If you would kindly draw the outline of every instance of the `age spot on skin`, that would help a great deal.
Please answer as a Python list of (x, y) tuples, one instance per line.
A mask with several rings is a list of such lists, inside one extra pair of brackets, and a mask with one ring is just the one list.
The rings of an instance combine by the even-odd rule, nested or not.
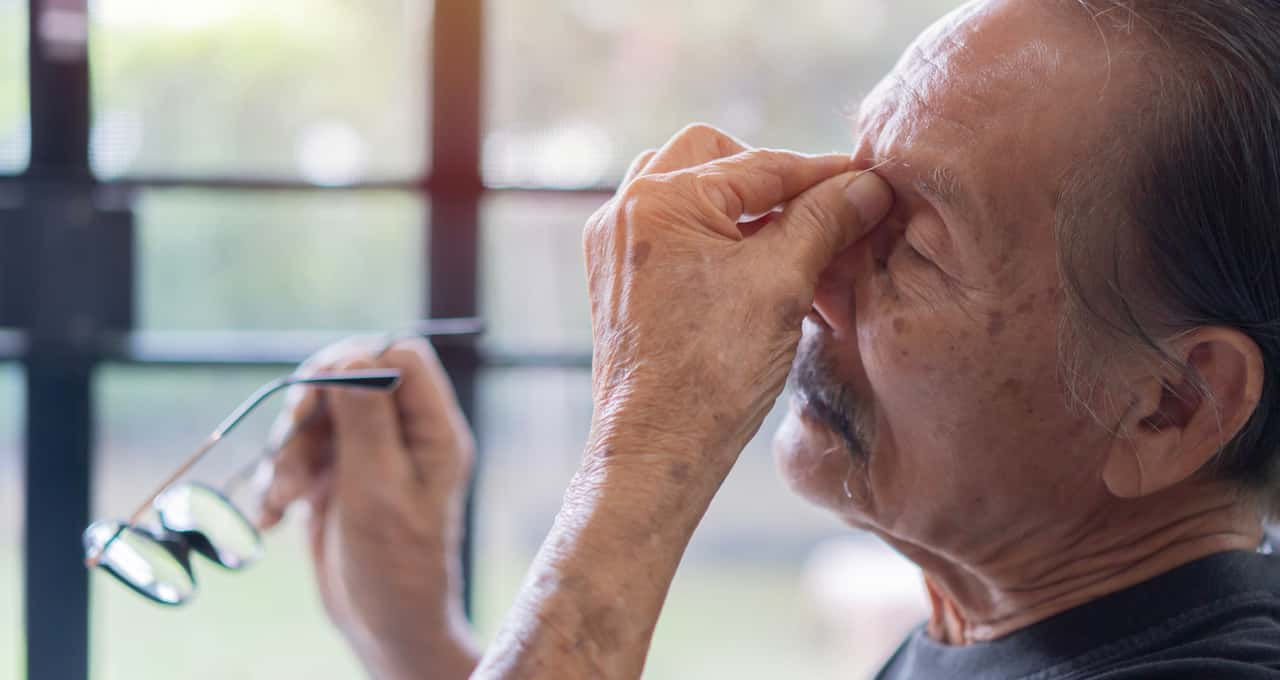
[(987, 326), (988, 335), (994, 337), (998, 335), (1004, 330), (1006, 323), (1005, 318), (1003, 313), (998, 311), (992, 313)]
[(1027, 300), (1022, 303), (1016, 308), (1015, 312), (1020, 315), (1024, 315), (1030, 313), (1034, 308), (1036, 297), (1033, 293)]
[(1022, 384), (1020, 380), (1011, 378), (1002, 382), (998, 388), (1000, 393), (1015, 396), (1022, 392)]
[(652, 244), (647, 241), (641, 241), (635, 244), (634, 249), (630, 256), (630, 264), (633, 269), (637, 270), (641, 269), (647, 260), (652, 250)]
[(893, 321), (893, 327), (896, 334), (903, 334), (909, 331), (909, 324), (903, 317), (896, 317)]

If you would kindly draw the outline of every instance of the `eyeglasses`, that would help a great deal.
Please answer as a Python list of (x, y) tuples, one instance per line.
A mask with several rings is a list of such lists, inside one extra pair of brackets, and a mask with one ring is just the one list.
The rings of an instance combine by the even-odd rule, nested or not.
[[(253, 523), (218, 489), (196, 482), (176, 483), (251, 412), (273, 394), (290, 385), (307, 384), (341, 388), (389, 391), (396, 389), (401, 375), (397, 370), (363, 370), (305, 375), (291, 374), (262, 385), (224, 419), (195, 452), (159, 485), (157, 491), (139, 506), (127, 521), (97, 521), (82, 533), (86, 567), (100, 567), (134, 591), (157, 603), (175, 606), (188, 602), (197, 590), (191, 563), (192, 551), (221, 566), (234, 571), (250, 566), (263, 556), (262, 541)], [(424, 321), (383, 336), (376, 355), (381, 355), (398, 339), (415, 336), (472, 335), (481, 332), (481, 323), (475, 319), (444, 319)], [(268, 447), (267, 455), (235, 474), (225, 488), (245, 481), (247, 472), (261, 466), (291, 439), (294, 433), (317, 414), (313, 411), (297, 421)], [(152, 508), (158, 517), (158, 527), (143, 527), (139, 523)]]

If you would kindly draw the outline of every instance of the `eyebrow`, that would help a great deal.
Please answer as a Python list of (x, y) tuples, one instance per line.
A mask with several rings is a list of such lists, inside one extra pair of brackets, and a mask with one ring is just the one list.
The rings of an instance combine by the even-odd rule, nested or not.
[(920, 192), (930, 198), (950, 208), (965, 217), (971, 220), (975, 218), (975, 206), (971, 195), (965, 189), (957, 174), (947, 166), (936, 166), (927, 173), (917, 176), (912, 185)]

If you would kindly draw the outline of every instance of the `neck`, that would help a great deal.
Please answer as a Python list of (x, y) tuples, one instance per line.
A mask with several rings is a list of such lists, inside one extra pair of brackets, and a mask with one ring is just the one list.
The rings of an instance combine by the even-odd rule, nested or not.
[(1232, 493), (1208, 493), (1183, 490), (1166, 492), (1147, 498), (1113, 503), (1070, 529), (1044, 530), (1040, 535), (999, 546), (995, 551), (973, 551), (969, 554), (944, 553), (893, 537), (885, 538), (923, 569), (932, 610), (928, 631), (933, 638), (947, 644), (968, 644), (996, 639), (1052, 616), (1129, 587), (1206, 556), (1227, 551), (1256, 549), (1262, 537), (1261, 522), (1256, 512)]

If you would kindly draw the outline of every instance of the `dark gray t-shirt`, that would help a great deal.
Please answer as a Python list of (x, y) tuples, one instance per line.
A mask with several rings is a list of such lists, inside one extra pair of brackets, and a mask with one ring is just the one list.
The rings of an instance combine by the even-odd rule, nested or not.
[(1243, 679), (1280, 678), (1280, 556), (1246, 552), (1229, 552), (1206, 557), (1125, 590), (1073, 609), (993, 642), (960, 647), (942, 645), (930, 639), (922, 628), (914, 630), (877, 676), (877, 680), (1022, 680)]

